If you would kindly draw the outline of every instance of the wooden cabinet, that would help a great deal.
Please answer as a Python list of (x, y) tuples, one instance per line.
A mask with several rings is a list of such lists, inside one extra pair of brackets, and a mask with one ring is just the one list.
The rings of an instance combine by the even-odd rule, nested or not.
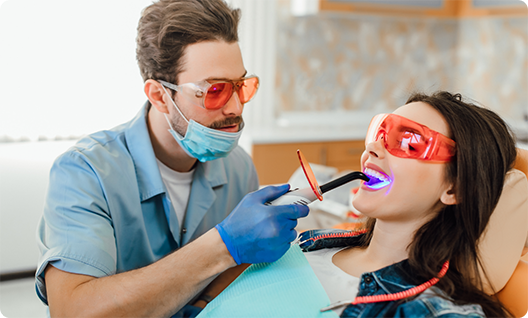
[(253, 145), (252, 153), (254, 164), (255, 164), (261, 185), (286, 183), (291, 176), (300, 165), (296, 152), (299, 148), (310, 163), (324, 165), (334, 167), (340, 171), (345, 170), (360, 170), (360, 161), (361, 155), (365, 149), (363, 140), (351, 140), (349, 141), (311, 142), (285, 143), (267, 144), (257, 144)]

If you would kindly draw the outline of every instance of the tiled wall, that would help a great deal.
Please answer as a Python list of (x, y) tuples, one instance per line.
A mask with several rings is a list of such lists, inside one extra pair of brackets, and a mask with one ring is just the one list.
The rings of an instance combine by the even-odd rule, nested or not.
[(505, 116), (509, 118), (524, 118), (528, 116), (528, 18), (488, 18), (486, 19), (467, 19), (459, 22), (457, 50), (458, 60), (456, 69), (457, 81), (457, 88)]
[(290, 15), (288, 1), (280, 1), (278, 22), (277, 53), (276, 105), (278, 112), (291, 111), (361, 110), (390, 111), (403, 104), (410, 93), (416, 90), (430, 92), (440, 89), (459, 92), (495, 110), (505, 117), (518, 119), (528, 115), (528, 18), (501, 18), (497, 17), (454, 19), (443, 19), (419, 17), (396, 17), (334, 12), (319, 12), (316, 16), (295, 17)]

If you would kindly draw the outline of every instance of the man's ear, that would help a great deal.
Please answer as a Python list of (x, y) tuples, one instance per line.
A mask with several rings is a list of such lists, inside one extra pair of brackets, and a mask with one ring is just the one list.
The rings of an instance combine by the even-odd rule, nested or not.
[(440, 198), (441, 202), (446, 205), (452, 205), (457, 204), (457, 202), (454, 188), (452, 185), (446, 189), (442, 194)]
[(161, 113), (169, 114), (168, 108), (165, 99), (166, 94), (161, 84), (154, 80), (150, 79), (145, 82), (144, 87), (144, 91), (150, 102), (157, 110)]

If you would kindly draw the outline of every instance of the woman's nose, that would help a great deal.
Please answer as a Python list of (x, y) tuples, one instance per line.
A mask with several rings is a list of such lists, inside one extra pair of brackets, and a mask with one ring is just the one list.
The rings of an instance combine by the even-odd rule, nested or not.
[(366, 151), (368, 155), (381, 159), (385, 157), (385, 150), (383, 137), (379, 137), (376, 141), (371, 142), (366, 145)]

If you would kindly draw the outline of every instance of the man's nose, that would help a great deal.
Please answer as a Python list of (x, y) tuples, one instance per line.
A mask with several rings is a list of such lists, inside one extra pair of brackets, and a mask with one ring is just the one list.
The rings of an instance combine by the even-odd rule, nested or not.
[(226, 104), (222, 109), (224, 115), (235, 116), (241, 116), (242, 114), (244, 105), (240, 102), (240, 100), (236, 91), (234, 90), (231, 97)]

